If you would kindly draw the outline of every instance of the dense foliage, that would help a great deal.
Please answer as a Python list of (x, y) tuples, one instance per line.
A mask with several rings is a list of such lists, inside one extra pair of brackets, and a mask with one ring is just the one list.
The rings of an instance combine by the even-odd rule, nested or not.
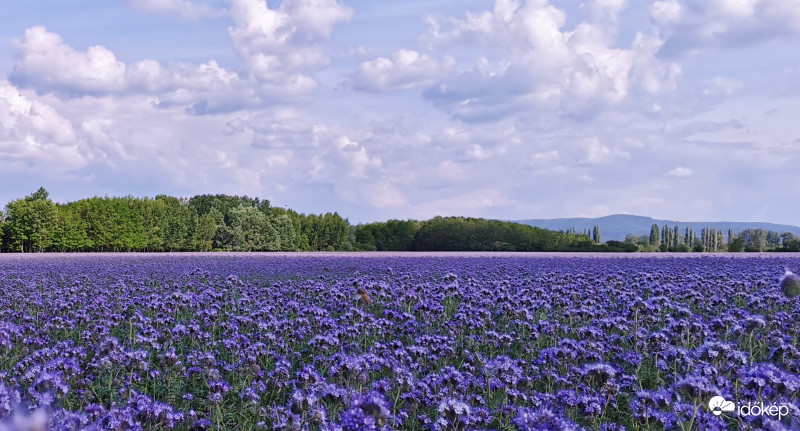
[(306, 215), (289, 209), (271, 206), (269, 201), (245, 196), (201, 195), (183, 199), (162, 195), (153, 198), (117, 197), (92, 198), (61, 204), (51, 201), (46, 190), (40, 188), (37, 192), (7, 204), (5, 213), (0, 212), (0, 251), (13, 252), (196, 251), (338, 251), (350, 250), (373, 251), (574, 251), (578, 252), (695, 251), (800, 251), (800, 240), (788, 232), (782, 234), (758, 229), (745, 229), (736, 236), (729, 230), (727, 245), (722, 233), (712, 229), (703, 229), (699, 238), (688, 227), (682, 236), (678, 226), (652, 227), (650, 237), (630, 235), (623, 241), (603, 241), (600, 225), (580, 234), (571, 228), (565, 232), (548, 230), (517, 223), (464, 217), (436, 217), (427, 221), (401, 220), (354, 225), (336, 213)]
[(418, 250), (428, 251), (443, 250), (481, 251), (498, 250), (539, 251), (625, 251), (603, 244), (597, 244), (585, 235), (549, 231), (515, 223), (456, 217), (437, 217), (428, 221), (400, 220), (354, 226), (337, 213), (305, 215), (288, 209), (270, 206), (270, 201), (245, 196), (199, 195), (185, 200), (162, 195), (152, 198), (91, 198), (59, 205), (51, 201), (46, 190), (40, 189), (33, 194), (8, 203), (5, 214), (0, 213), (1, 250), (14, 252), (137, 251), (155, 252), (166, 251), (311, 251), (368, 250), (393, 251)]
[(800, 238), (791, 232), (779, 233), (775, 231), (753, 228), (744, 229), (737, 234), (730, 228), (725, 236), (722, 231), (712, 228), (701, 228), (699, 237), (689, 226), (683, 229), (678, 225), (671, 226), (663, 225), (659, 230), (658, 224), (652, 224), (649, 236), (639, 236), (628, 234), (624, 242), (638, 245), (642, 251), (681, 252), (740, 252), (744, 251), (753, 252), (775, 251), (780, 252), (800, 252)]
[[(800, 302), (782, 296), (777, 281), (785, 266), (798, 268), (800, 259), (725, 258), (323, 257), (182, 254), (178, 255), (7, 256), (0, 260), (0, 403), (0, 429), (11, 422), (49, 422), (54, 429), (153, 430), (169, 429), (380, 430), (796, 430), (800, 424)], [(715, 394), (743, 404), (747, 400), (787, 406), (785, 417), (714, 415), (705, 406)], [(355, 295), (360, 289), (371, 301)]]
[(312, 251), (345, 250), (349, 248), (351, 232), (349, 223), (336, 213), (306, 215), (281, 208), (271, 207), (269, 201), (245, 196), (201, 195), (186, 199), (160, 195), (152, 199), (128, 197), (94, 197), (64, 204), (52, 203), (45, 189), (39, 189), (36, 193), (11, 202), (7, 205), (2, 224), (2, 250), (15, 252), (48, 251), (70, 252), (79, 251), (204, 251), (216, 250), (235, 251)]
[[(391, 251), (627, 251), (622, 249), (618, 250), (605, 244), (597, 244), (587, 235), (551, 231), (522, 224), (476, 218), (454, 217), (436, 217), (424, 222), (393, 220), (383, 223), (375, 223), (356, 226), (354, 237), (357, 249), (364, 250)], [(639, 250), (634, 247), (633, 251)]]

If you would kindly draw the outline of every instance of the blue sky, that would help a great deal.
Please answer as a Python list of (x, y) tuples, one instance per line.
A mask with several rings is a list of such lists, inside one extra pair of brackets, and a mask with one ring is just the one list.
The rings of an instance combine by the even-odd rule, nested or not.
[(45, 187), (60, 202), (92, 196), (220, 193), (258, 196), (303, 212), (337, 211), (354, 222), (453, 214), (508, 219), (587, 216), (627, 213), (677, 220), (767, 221), (800, 225), (800, 68), (800, 3), (795, 0), (600, 0), (586, 1), (506, 0), (418, 1), (396, 2), (325, 0), (128, 0), (123, 2), (38, 0), (3, 4), (0, 32), (0, 204)]

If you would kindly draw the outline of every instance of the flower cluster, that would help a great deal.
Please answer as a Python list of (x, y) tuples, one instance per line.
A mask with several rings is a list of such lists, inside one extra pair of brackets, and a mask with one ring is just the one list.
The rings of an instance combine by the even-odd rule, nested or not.
[[(782, 429), (800, 429), (800, 302), (784, 294), (783, 267), (800, 267), (792, 258), (654, 258), (433, 256), (417, 257), (371, 256), (186, 255), (149, 255), (3, 256), (0, 268), (0, 431), (25, 423), (26, 429), (95, 430), (157, 430), (252, 429), (314, 431), (435, 430), (563, 430)], [(716, 395), (731, 399), (786, 405), (792, 413), (784, 419), (714, 416), (705, 405)]]

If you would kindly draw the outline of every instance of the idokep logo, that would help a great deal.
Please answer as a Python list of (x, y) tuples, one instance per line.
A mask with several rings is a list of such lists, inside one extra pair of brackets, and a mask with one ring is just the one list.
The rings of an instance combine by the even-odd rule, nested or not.
[(731, 412), (735, 412), (739, 416), (771, 416), (776, 417), (779, 421), (784, 417), (789, 415), (789, 407), (784, 405), (775, 405), (777, 404), (766, 405), (762, 402), (756, 403), (750, 402), (741, 404), (737, 407), (734, 402), (726, 400), (720, 396), (715, 396), (710, 400), (708, 405), (709, 409), (714, 415), (718, 416), (724, 413)]
[(714, 396), (709, 402), (709, 409), (714, 415), (718, 416), (725, 412), (731, 412), (735, 410), (735, 405), (733, 402), (725, 400), (722, 396)]

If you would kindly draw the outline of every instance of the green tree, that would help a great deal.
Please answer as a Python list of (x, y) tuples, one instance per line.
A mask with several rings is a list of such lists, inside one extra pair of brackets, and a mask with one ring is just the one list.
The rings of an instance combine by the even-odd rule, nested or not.
[(354, 238), (354, 245), (357, 250), (370, 251), (376, 251), (377, 247), (375, 235), (375, 231), (377, 231), (376, 225), (381, 223), (371, 223), (373, 224), (359, 225), (355, 227)]
[(272, 227), (272, 229), (275, 233), (276, 244), (272, 245), (274, 246), (273, 250), (288, 251), (295, 251), (295, 231), (292, 220), (286, 213), (280, 214), (271, 213), (268, 220)]
[(121, 198), (113, 198), (110, 200), (113, 230), (112, 250), (117, 251), (134, 251), (147, 249), (147, 235), (144, 228), (144, 217), (142, 207), (142, 200), (128, 196)]
[(56, 226), (56, 206), (49, 198), (48, 192), (43, 188), (39, 188), (35, 193), (9, 203), (6, 208), (7, 217), (6, 224), (11, 248), (24, 252), (29, 251), (42, 252), (49, 249), (52, 245)]
[(0, 252), (4, 251), (6, 247), (5, 228), (5, 216), (3, 212), (4, 211), (0, 211)]
[(56, 226), (54, 235), (52, 248), (57, 251), (66, 252), (84, 251), (92, 249), (93, 244), (87, 233), (87, 226), (86, 222), (81, 216), (75, 203), (70, 203), (63, 205), (57, 205), (56, 220)]
[(179, 199), (170, 196), (160, 195), (156, 197), (155, 202), (160, 204), (166, 209), (165, 214), (164, 231), (163, 235), (164, 241), (164, 248), (169, 251), (179, 251), (192, 250), (196, 249), (195, 238), (195, 232), (197, 228), (198, 218), (196, 211), (183, 204)]
[(232, 229), (226, 224), (224, 216), (217, 208), (211, 208), (207, 214), (213, 219), (216, 226), (215, 234), (212, 241), (214, 249), (223, 250), (230, 250), (234, 248), (235, 236)]
[(277, 233), (274, 228), (269, 222), (266, 215), (262, 211), (255, 207), (240, 206), (230, 212), (230, 227), (232, 231), (234, 239), (234, 249), (242, 251), (256, 251), (279, 250), (279, 241), (277, 237)]
[(216, 223), (212, 214), (207, 213), (199, 218), (197, 232), (197, 241), (199, 250), (205, 252), (210, 251), (213, 246), (213, 240), (218, 228)]
[(146, 243), (146, 251), (164, 251), (166, 248), (165, 237), (169, 228), (168, 224), (169, 212), (170, 209), (164, 200), (154, 199), (145, 199), (142, 203), (140, 210), (142, 211), (143, 227), (147, 238)]
[(609, 251), (608, 246), (595, 244), (589, 235), (577, 235), (551, 231), (521, 224), (491, 220), (457, 217), (435, 217), (419, 224), (414, 242), (414, 250), (425, 251), (454, 251), (458, 250), (469, 251), (511, 250), (524, 251)]
[(678, 225), (675, 225), (673, 229), (672, 236), (671, 235), (672, 243), (672, 249), (675, 251), (679, 251), (679, 246), (681, 243), (681, 239), (680, 230)]
[(29, 222), (30, 224), (30, 238), (32, 250), (42, 252), (50, 248), (52, 244), (56, 218), (56, 209), (55, 204), (48, 198), (48, 192), (43, 188), (41, 188), (27, 199), (31, 206), (32, 216)]
[(660, 243), (659, 228), (657, 224), (652, 224), (649, 239), (649, 244), (654, 247), (659, 247)]
[(602, 243), (602, 239), (601, 230), (599, 225), (595, 225), (593, 228), (592, 234), (592, 238), (596, 244), (598, 244)]
[(661, 251), (669, 251), (672, 241), (672, 230), (669, 226), (665, 224), (662, 228), (661, 235), (661, 244), (659, 247)]
[(767, 232), (762, 229), (754, 229), (746, 229), (739, 233), (739, 237), (742, 241), (746, 250), (760, 251), (764, 251), (766, 247)]
[(18, 199), (7, 204), (6, 211), (8, 218), (5, 224), (5, 233), (7, 237), (7, 244), (10, 249), (16, 250), (24, 253), (26, 249), (30, 250), (29, 233), (29, 227), (26, 223), (31, 216), (30, 213), (31, 212), (29, 204), (23, 199)]
[(783, 243), (782, 251), (793, 252), (800, 252), (800, 239), (794, 238), (796, 239), (790, 239)]
[(419, 226), (418, 222), (414, 220), (390, 220), (388, 221), (355, 226), (354, 239), (355, 247), (361, 250), (394, 251), (406, 251), (413, 250), (414, 244), (414, 239)]
[(779, 232), (771, 231), (767, 231), (765, 240), (767, 248), (774, 249), (781, 247), (781, 236)]
[(350, 249), (350, 226), (348, 221), (344, 219), (337, 213), (327, 213), (323, 215), (311, 214), (307, 216), (300, 215), (299, 219), (300, 225), (299, 233), (295, 236), (297, 237), (300, 250), (304, 247), (311, 250), (322, 251), (345, 250)]
[[(788, 244), (798, 240), (798, 238), (794, 233), (790, 232), (785, 232), (780, 235), (781, 239), (781, 247), (786, 248)], [(3, 218), (1, 217), (0, 217), (1, 220)]]
[(728, 251), (731, 252), (742, 252), (744, 249), (744, 243), (742, 239), (740, 238), (734, 238), (730, 243), (728, 246)]
[(701, 238), (694, 238), (692, 250), (694, 252), (699, 252), (701, 253), (705, 251), (705, 246), (704, 246)]

